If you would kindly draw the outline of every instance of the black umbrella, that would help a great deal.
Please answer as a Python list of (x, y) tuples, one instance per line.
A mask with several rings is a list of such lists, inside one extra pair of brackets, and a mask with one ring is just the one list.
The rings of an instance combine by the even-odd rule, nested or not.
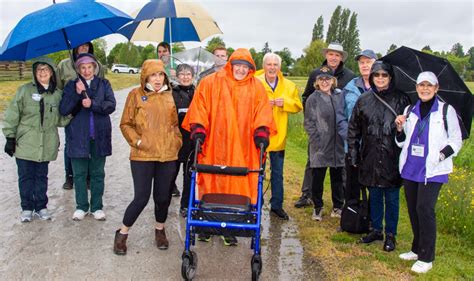
[(427, 71), (433, 72), (438, 78), (440, 88), (437, 95), (443, 100), (455, 108), (469, 134), (471, 126), (474, 109), (474, 99), (469, 89), (451, 65), (448, 60), (426, 53), (403, 46), (379, 59), (392, 65), (394, 70), (396, 87), (403, 92), (407, 93), (413, 103), (418, 99), (416, 91), (416, 79), (420, 72)]

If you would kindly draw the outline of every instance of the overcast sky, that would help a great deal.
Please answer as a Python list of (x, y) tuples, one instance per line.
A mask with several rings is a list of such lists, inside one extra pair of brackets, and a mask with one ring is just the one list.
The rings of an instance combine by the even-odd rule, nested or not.
[[(370, 48), (385, 55), (389, 46), (393, 43), (399, 46), (403, 45), (418, 49), (429, 44), (433, 50), (450, 50), (453, 44), (460, 42), (463, 46), (465, 52), (474, 45), (474, 5), (472, 0), (454, 1), (428, 1), (422, 0), (406, 1), (380, 0), (376, 1), (362, 0), (341, 1), (291, 0), (254, 0), (250, 1), (222, 0), (198, 0), (214, 18), (223, 32), (222, 38), (228, 47), (254, 47), (259, 51), (267, 41), (273, 50), (280, 50), (287, 46), (295, 57), (301, 55), (304, 48), (310, 43), (313, 26), (319, 16), (323, 15), (326, 34), (331, 14), (338, 4), (358, 14), (358, 25), (362, 49)], [(0, 39), (1, 45), (9, 32), (24, 15), (52, 4), (52, 0), (0, 0)], [(148, 1), (101, 0), (130, 14)], [(108, 52), (116, 43), (127, 41), (120, 35), (105, 36), (108, 43)], [(202, 43), (185, 43), (186, 47), (205, 46), (206, 40)]]

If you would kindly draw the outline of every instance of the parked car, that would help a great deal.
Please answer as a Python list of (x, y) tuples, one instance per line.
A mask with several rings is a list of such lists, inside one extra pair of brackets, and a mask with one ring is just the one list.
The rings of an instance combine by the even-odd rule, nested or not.
[(127, 65), (123, 64), (113, 64), (112, 69), (111, 67), (112, 72), (117, 73), (131, 73), (129, 74), (139, 73), (140, 71), (140, 69), (139, 68), (131, 67)]

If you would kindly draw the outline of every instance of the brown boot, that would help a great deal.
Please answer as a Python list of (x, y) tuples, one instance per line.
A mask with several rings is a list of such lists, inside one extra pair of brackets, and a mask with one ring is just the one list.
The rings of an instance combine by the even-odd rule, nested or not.
[(164, 250), (168, 249), (169, 243), (166, 237), (165, 229), (159, 230), (155, 228), (155, 239), (158, 249), (163, 250)]
[(115, 234), (114, 245), (114, 253), (118, 255), (125, 255), (127, 251), (126, 241), (128, 237), (128, 234), (124, 234), (120, 233), (120, 229), (118, 230), (117, 230)]

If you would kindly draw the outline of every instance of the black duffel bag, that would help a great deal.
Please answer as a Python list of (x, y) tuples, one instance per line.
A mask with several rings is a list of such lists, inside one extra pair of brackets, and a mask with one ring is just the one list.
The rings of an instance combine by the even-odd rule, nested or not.
[(341, 229), (346, 232), (358, 234), (363, 233), (369, 233), (369, 228), (370, 220), (368, 204), (367, 196), (365, 187), (361, 187), (362, 200), (358, 199), (351, 199), (346, 201), (342, 211), (340, 223)]

